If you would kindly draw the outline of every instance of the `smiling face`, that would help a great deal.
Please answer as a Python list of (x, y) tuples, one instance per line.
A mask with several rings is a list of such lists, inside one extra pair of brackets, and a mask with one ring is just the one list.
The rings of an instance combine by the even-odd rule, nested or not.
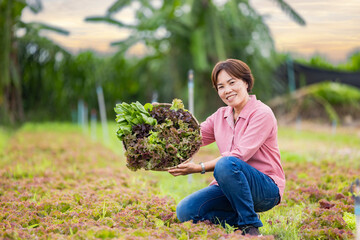
[(239, 113), (245, 105), (249, 99), (249, 95), (247, 91), (248, 85), (246, 82), (240, 79), (234, 77), (228, 74), (225, 70), (221, 70), (218, 75), (217, 80), (217, 91), (219, 96), (225, 104), (234, 108), (235, 112)]

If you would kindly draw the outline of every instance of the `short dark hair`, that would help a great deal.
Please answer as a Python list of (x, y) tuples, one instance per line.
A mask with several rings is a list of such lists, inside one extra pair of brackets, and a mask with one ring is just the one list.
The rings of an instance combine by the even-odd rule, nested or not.
[(240, 60), (236, 59), (226, 59), (228, 60), (218, 62), (215, 66), (212, 71), (212, 75), (211, 76), (213, 87), (217, 90), (217, 79), (219, 74), (221, 70), (224, 70), (231, 76), (242, 80), (248, 84), (247, 92), (250, 93), (252, 89), (254, 83), (254, 79), (252, 75), (251, 71), (247, 64)]

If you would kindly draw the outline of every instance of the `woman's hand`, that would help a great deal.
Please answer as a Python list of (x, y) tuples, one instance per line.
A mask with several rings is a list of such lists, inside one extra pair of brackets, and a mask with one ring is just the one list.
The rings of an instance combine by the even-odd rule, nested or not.
[(184, 163), (180, 164), (175, 168), (168, 170), (168, 172), (174, 176), (187, 175), (187, 174), (201, 172), (201, 167), (199, 164), (192, 162), (187, 162), (189, 163)]

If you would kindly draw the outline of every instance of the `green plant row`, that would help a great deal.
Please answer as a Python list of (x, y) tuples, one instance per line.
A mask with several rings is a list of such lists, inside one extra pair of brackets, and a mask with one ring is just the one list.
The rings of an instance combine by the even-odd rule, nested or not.
[[(31, 124), (18, 131), (7, 141), (3, 156), (0, 161), (0, 237), (10, 239), (28, 239), (32, 238), (47, 239), (110, 239), (114, 238), (123, 239), (239, 239), (241, 234), (229, 225), (225, 228), (206, 222), (195, 224), (188, 222), (180, 224), (176, 217), (176, 203), (191, 192), (206, 186), (212, 178), (211, 173), (194, 175), (191, 182), (187, 177), (176, 178), (165, 172), (133, 172), (126, 169), (124, 157), (84, 135), (81, 131), (73, 131), (74, 127), (70, 125), (55, 124), (35, 125)], [(282, 147), (282, 160), (287, 179), (286, 191), (281, 204), (270, 211), (259, 214), (264, 226), (260, 230), (265, 239), (350, 239), (354, 237), (355, 226), (354, 203), (348, 190), (349, 186), (360, 174), (359, 166), (350, 164), (358, 158), (354, 154), (342, 155), (341, 165), (338, 161), (344, 147), (356, 149), (355, 145), (347, 144), (357, 136), (343, 134), (337, 143), (339, 154), (323, 154), (321, 144), (328, 146), (330, 143), (323, 140), (321, 136), (313, 139), (307, 130), (302, 133), (289, 129), (279, 132), (279, 142)], [(205, 161), (217, 156), (218, 153), (214, 146), (202, 149), (195, 157), (195, 161)], [(312, 161), (298, 148), (291, 149), (291, 142), (298, 144), (310, 142), (310, 147), (306, 146), (308, 153), (315, 149), (318, 153)], [(118, 144), (108, 145), (116, 150), (119, 142), (115, 135), (112, 140)], [(111, 132), (114, 133), (115, 126), (111, 126)]]

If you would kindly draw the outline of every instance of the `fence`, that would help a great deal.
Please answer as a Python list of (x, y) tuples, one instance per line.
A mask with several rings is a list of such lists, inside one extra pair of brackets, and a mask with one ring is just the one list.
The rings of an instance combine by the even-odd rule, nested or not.
[(355, 87), (360, 88), (360, 72), (346, 72), (327, 70), (312, 67), (308, 66), (289, 60), (278, 68), (276, 75), (277, 79), (285, 85), (288, 86), (290, 91), (294, 90), (294, 85), (296, 89), (306, 85), (327, 81), (337, 82), (350, 85)]

